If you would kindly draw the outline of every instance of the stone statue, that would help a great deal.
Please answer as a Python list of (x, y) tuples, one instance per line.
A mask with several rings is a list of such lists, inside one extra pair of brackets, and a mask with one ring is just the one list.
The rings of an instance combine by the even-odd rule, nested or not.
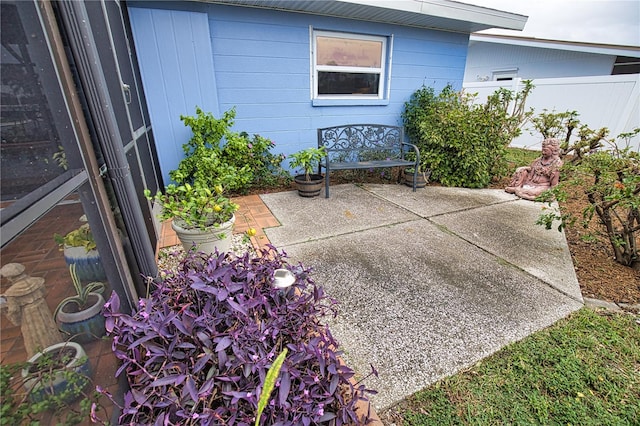
[(533, 200), (542, 193), (558, 184), (560, 172), (563, 162), (559, 156), (560, 146), (560, 140), (553, 138), (547, 138), (542, 143), (542, 156), (533, 161), (530, 166), (521, 167), (517, 168), (508, 187), (504, 188), (506, 192), (514, 194), (521, 198), (529, 200)]
[(21, 331), (27, 355), (31, 357), (48, 346), (64, 341), (45, 300), (45, 291), (44, 278), (36, 277), (31, 277), (24, 273), (25, 268), (22, 264), (10, 263), (0, 268), (0, 274), (13, 284), (4, 294), (6, 301), (2, 309), (10, 321), (14, 324), (21, 327)]

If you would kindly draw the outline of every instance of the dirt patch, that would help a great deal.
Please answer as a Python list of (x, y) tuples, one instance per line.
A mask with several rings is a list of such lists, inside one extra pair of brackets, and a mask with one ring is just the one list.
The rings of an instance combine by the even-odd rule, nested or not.
[[(605, 230), (595, 216), (586, 229), (579, 223), (566, 229), (565, 234), (572, 257), (577, 277), (584, 297), (600, 299), (609, 301), (635, 304), (640, 302), (640, 271), (621, 265), (614, 260), (613, 250), (606, 236)], [(582, 211), (588, 206), (585, 196), (576, 200), (560, 203), (560, 207), (563, 213), (573, 213), (577, 218), (582, 218)], [(585, 237), (595, 238), (591, 241), (584, 241)]]

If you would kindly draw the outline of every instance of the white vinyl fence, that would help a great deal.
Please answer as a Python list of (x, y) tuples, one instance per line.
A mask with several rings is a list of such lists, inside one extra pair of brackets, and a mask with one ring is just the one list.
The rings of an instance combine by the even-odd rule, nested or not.
[[(533, 80), (534, 88), (530, 93), (526, 103), (526, 109), (533, 108), (536, 115), (546, 109), (550, 112), (576, 111), (581, 124), (585, 124), (595, 130), (605, 126), (610, 130), (609, 137), (613, 137), (625, 132), (629, 132), (640, 125), (640, 74), (584, 77), (538, 79)], [(488, 96), (501, 87), (518, 90), (523, 86), (521, 78), (508, 81), (474, 82), (464, 83), (463, 88), (467, 93), (478, 93), (477, 102), (485, 102)], [(522, 135), (512, 141), (511, 146), (540, 150), (542, 137), (529, 122), (524, 126)], [(631, 143), (635, 150), (640, 149), (640, 137), (636, 136)]]

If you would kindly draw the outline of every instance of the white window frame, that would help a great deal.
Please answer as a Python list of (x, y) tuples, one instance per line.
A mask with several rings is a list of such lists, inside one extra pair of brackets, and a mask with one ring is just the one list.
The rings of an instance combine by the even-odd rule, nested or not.
[[(359, 101), (381, 101), (387, 99), (389, 89), (390, 67), (389, 37), (351, 33), (331, 31), (314, 30), (310, 27), (312, 40), (311, 47), (311, 92), (312, 100), (317, 101), (328, 100), (326, 101), (336, 100)], [(317, 65), (317, 37), (325, 37), (340, 38), (381, 42), (382, 46), (381, 50), (380, 67), (376, 68), (366, 67), (340, 66), (328, 65)], [(335, 72), (356, 73), (379, 74), (379, 83), (377, 94), (318, 94), (319, 72)]]
[(518, 73), (519, 69), (517, 68), (509, 68), (505, 69), (498, 69), (492, 71), (492, 81), (506, 81), (513, 80), (518, 77)]

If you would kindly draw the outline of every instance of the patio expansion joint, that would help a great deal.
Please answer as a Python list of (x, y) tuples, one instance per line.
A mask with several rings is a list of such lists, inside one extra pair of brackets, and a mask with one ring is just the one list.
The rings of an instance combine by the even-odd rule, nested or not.
[(367, 231), (386, 228), (394, 226), (399, 225), (415, 222), (420, 222), (426, 219), (420, 217), (416, 215), (416, 217), (410, 219), (387, 223), (379, 225), (354, 230), (346, 232), (338, 233), (332, 235), (319, 237), (315, 238), (310, 238), (306, 240), (293, 242), (282, 246), (282, 248), (291, 247), (309, 243), (314, 242), (329, 240), (331, 239), (348, 235), (352, 235)]
[[(584, 304), (583, 300), (567, 292), (547, 281), (533, 274), (505, 258), (491, 251), (455, 232), (443, 225), (432, 221), (430, 217), (424, 219), (431, 223), (439, 229), (475, 247), (495, 259), (499, 263), (514, 268), (547, 287), (579, 303)], [(499, 205), (503, 203), (495, 203)]]
[(428, 215), (424, 215), (398, 203), (391, 199), (387, 198), (364, 186), (358, 186), (358, 187), (374, 197), (391, 204), (395, 207), (399, 209), (407, 212), (420, 218), (428, 220), (442, 216), (449, 215), (462, 212), (475, 210), (497, 205), (512, 203), (514, 203), (520, 200), (519, 198), (507, 200), (499, 200), (491, 203), (465, 207), (454, 210), (450, 210), (445, 212)]

